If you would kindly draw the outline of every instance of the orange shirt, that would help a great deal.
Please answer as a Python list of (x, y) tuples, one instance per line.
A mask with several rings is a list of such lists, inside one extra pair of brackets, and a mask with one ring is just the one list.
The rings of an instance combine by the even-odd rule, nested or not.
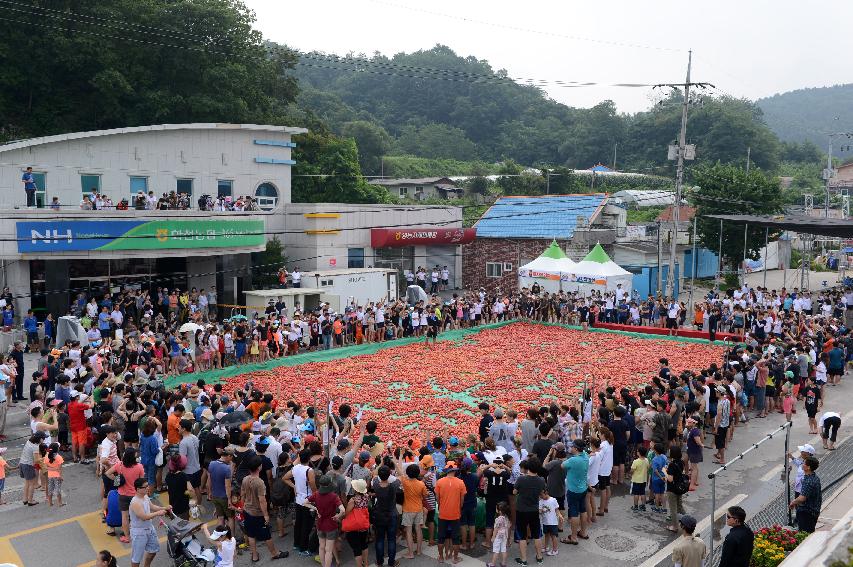
[(261, 410), (264, 404), (261, 402), (252, 402), (245, 407), (246, 411), (252, 414), (253, 418), (257, 421), (261, 414)]
[(182, 418), (173, 413), (167, 417), (167, 440), (170, 445), (175, 445), (179, 444), (181, 439), (180, 428), (180, 419)]
[(439, 508), (439, 519), (452, 521), (461, 519), (461, 513), (462, 503), (467, 490), (464, 481), (454, 476), (447, 476), (440, 479), (436, 484), (434, 489)]
[(6, 469), (7, 462), (1, 456), (0, 459), (0, 479), (5, 479), (6, 477)]
[(45, 457), (42, 462), (42, 466), (47, 470), (47, 474), (48, 478), (61, 478), (61, 467), (64, 461), (60, 455), (55, 455), (53, 464), (50, 462), (49, 458)]
[(426, 486), (421, 480), (417, 479), (403, 478), (402, 483), (404, 495), (404, 499), (402, 507), (402, 511), (416, 513), (422, 511), (424, 499), (427, 497)]
[(342, 323), (340, 320), (336, 320), (333, 324), (333, 329), (335, 334), (341, 334), (342, 330)]

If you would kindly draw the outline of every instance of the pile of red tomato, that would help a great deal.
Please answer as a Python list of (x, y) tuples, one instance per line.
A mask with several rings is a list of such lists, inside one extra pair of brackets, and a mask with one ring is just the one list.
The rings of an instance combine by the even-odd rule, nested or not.
[(493, 408), (514, 409), (523, 415), (528, 407), (575, 402), (585, 387), (600, 390), (606, 386), (636, 388), (647, 383), (658, 371), (660, 357), (667, 357), (674, 372), (701, 369), (721, 359), (722, 349), (707, 344), (640, 338), (602, 332), (586, 332), (553, 326), (516, 323), (471, 335), (460, 341), (441, 341), (434, 345), (419, 343), (384, 349), (372, 354), (279, 368), (231, 377), (226, 382), (227, 390), (240, 389), (250, 378), (258, 390), (272, 393), (280, 403), (290, 400), (324, 409), (331, 399), (337, 405), (344, 402), (364, 408), (364, 419), (377, 420), (381, 436), (400, 442), (414, 436), (443, 433), (461, 435), (476, 432), (479, 419), (477, 404), (486, 400)]

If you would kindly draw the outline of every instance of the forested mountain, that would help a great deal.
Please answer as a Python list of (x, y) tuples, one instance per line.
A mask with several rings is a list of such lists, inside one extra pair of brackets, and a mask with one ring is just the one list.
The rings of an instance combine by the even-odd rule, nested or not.
[[(590, 109), (573, 108), (550, 99), (541, 89), (509, 81), (505, 71), (495, 70), (485, 61), (457, 55), (447, 46), (438, 45), (431, 49), (408, 54), (335, 57), (317, 53), (303, 54), (294, 72), (300, 88), (296, 106), (311, 111), (335, 132), (354, 137), (361, 148), (367, 143), (384, 153), (411, 154), (429, 158), (495, 161), (509, 159), (528, 165), (587, 168), (599, 162), (610, 164), (616, 148), (618, 169), (670, 174), (672, 166), (666, 159), (667, 145), (676, 139), (680, 120), (680, 98), (676, 92), (649, 111), (632, 115), (620, 114), (611, 101), (604, 101)], [(698, 161), (745, 163), (748, 146), (754, 166), (775, 170), (782, 159), (780, 142), (764, 123), (761, 110), (749, 101), (726, 98), (703, 97), (690, 111), (689, 142), (697, 144)], [(360, 157), (365, 173), (378, 174), (378, 154), (366, 155), (362, 150)]]
[[(853, 83), (829, 87), (802, 89), (779, 94), (756, 101), (757, 105), (762, 109), (767, 123), (780, 139), (784, 141), (799, 142), (810, 141), (826, 152), (828, 140), (826, 132), (850, 131), (853, 127)], [(833, 155), (844, 159), (850, 157), (850, 152), (839, 152), (837, 143)]]

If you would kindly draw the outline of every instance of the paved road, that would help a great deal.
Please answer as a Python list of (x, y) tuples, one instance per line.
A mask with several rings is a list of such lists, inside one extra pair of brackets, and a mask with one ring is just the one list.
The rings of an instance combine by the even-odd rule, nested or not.
[[(97, 549), (109, 549), (120, 557), (119, 565), (129, 565), (129, 548), (104, 534), (105, 529), (99, 518), (98, 480), (94, 476), (94, 466), (70, 465), (66, 469), (64, 490), (67, 507), (49, 509), (42, 494), (37, 495), (38, 506), (25, 508), (20, 502), (22, 481), (15, 472), (8, 476), (4, 497), (9, 503), (0, 508), (0, 563), (7, 562), (23, 567), (91, 565)], [(619, 562), (626, 565), (670, 565), (667, 547), (674, 539), (664, 528), (663, 515), (650, 512), (637, 514), (629, 511), (630, 499), (626, 489), (617, 489), (608, 514), (590, 530), (591, 538), (577, 546), (562, 545), (559, 557), (546, 558), (545, 564), (562, 565), (569, 561), (590, 566), (611, 566)], [(735, 464), (718, 479), (716, 494), (718, 511), (734, 501), (745, 507), (751, 516), (781, 491), (780, 477), (784, 438), (777, 436)], [(710, 533), (709, 513), (711, 487), (706, 475), (715, 465), (710, 464), (710, 451), (706, 451), (706, 461), (703, 465), (700, 489), (686, 496), (686, 510), (698, 518), (706, 540)], [(734, 442), (728, 453), (731, 458), (783, 423), (783, 415), (775, 414), (766, 419), (752, 419), (746, 426), (737, 428)], [(853, 376), (849, 375), (841, 386), (828, 389), (829, 401), (825, 409), (837, 411), (844, 416), (844, 423), (850, 423), (853, 413), (846, 411), (847, 404), (837, 403), (853, 393)], [(809, 435), (803, 410), (795, 416), (790, 447), (807, 441), (820, 448), (819, 440)], [(11, 411), (10, 423), (19, 423), (6, 429), (8, 435), (24, 434), (23, 407)], [(466, 557), (463, 567), (481, 567), (487, 556), (479, 547), (472, 555)], [(427, 556), (402, 563), (417, 567), (435, 564), (434, 549), (430, 549)], [(310, 559), (296, 557), (274, 563), (289, 567), (315, 565)], [(155, 567), (172, 565), (164, 549), (154, 562)], [(6, 457), (17, 459), (20, 442), (13, 442)], [(290, 549), (293, 541), (289, 537), (276, 543), (283, 549)], [(240, 567), (252, 565), (246, 552), (237, 563)], [(847, 438), (851, 429), (844, 427), (841, 438)], [(273, 564), (267, 558), (258, 565)], [(516, 556), (513, 548), (509, 561)], [(352, 564), (348, 552), (346, 563)]]

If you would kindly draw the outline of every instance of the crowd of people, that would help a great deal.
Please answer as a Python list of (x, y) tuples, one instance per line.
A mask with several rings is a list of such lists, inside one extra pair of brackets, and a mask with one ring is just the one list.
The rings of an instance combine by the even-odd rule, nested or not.
[[(578, 399), (556, 392), (559, 403), (529, 408), (495, 408), (483, 401), (478, 431), (442, 433), (422, 438), (388, 439), (357, 407), (329, 400), (319, 408), (257, 390), (251, 382), (235, 392), (191, 378), (173, 390), (164, 388), (164, 376), (284, 355), (290, 350), (290, 336), (305, 318), (310, 334), (293, 337), (307, 349), (424, 334), (414, 315), (427, 312), (427, 339), (442, 329), (515, 317), (547, 320), (556, 314), (541, 308), (546, 298), (529, 290), (503, 296), (475, 292), (441, 303), (435, 296), (422, 306), (380, 301), (334, 314), (326, 307), (307, 315), (276, 304), (252, 319), (215, 323), (215, 293), (159, 289), (155, 297), (132, 291), (100, 299), (80, 297), (73, 308), (88, 325), (89, 348), (71, 342), (42, 351), (29, 396), (30, 435), (22, 450), (18, 467), (24, 482), (23, 504), (37, 506), (35, 495), (42, 490), (48, 505), (63, 505), (63, 464), (71, 461), (95, 467), (107, 528), (131, 548), (133, 565), (148, 563), (159, 548), (153, 519), (164, 514), (220, 520), (212, 535), (223, 565), (245, 548), (256, 561), (262, 543), (273, 558), (287, 557), (283, 539), (291, 522), (294, 552), (317, 557), (324, 567), (341, 563), (342, 546), (348, 543), (359, 567), (366, 567), (371, 546), (378, 566), (398, 564), (397, 535), (406, 540), (406, 559), (424, 553), (424, 546), (436, 545), (439, 561), (458, 563), (459, 553), (481, 545), (491, 550), (490, 565), (505, 565), (508, 551), (517, 542), (517, 563), (540, 562), (589, 537), (596, 524), (612, 513), (613, 496), (630, 498), (615, 514), (649, 515), (679, 537), (673, 559), (688, 567), (705, 554), (703, 541), (693, 535), (696, 519), (684, 514), (684, 502), (700, 485), (699, 468), (709, 458), (716, 464), (726, 463), (728, 446), (747, 423), (778, 411), (788, 420), (807, 419), (811, 432), (820, 432), (824, 450), (833, 451), (842, 419), (831, 391), (842, 380), (853, 352), (843, 316), (853, 292), (835, 289), (818, 295), (817, 305), (844, 305), (845, 311), (806, 309), (803, 294), (739, 290), (706, 298), (712, 314), (745, 311), (743, 340), (729, 345), (724, 358), (702, 369), (672, 369), (665, 357), (646, 387), (586, 391)], [(822, 504), (816, 449), (806, 443), (793, 455), (795, 498), (792, 503), (800, 530), (813, 531)], [(560, 314), (563, 300), (588, 325), (608, 316), (608, 297), (623, 300), (618, 291), (599, 297), (557, 293)], [(0, 368), (0, 397), (20, 400), (24, 345), (18, 343)], [(744, 511), (734, 506), (727, 515), (737, 536), (724, 544), (724, 565), (742, 565), (748, 538)], [(183, 321), (198, 321), (201, 328), (180, 334)], [(152, 497), (165, 491), (170, 505), (161, 508)], [(275, 333), (288, 328), (287, 351)]]

